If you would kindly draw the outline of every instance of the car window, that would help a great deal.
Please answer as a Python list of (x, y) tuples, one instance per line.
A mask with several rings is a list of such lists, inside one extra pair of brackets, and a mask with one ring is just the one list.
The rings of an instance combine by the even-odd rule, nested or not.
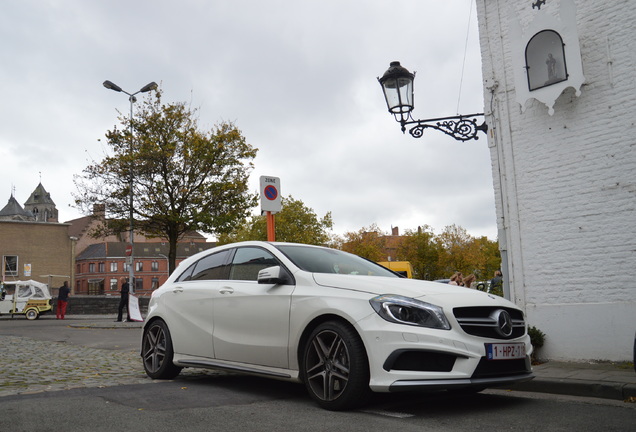
[(303, 270), (316, 273), (330, 273), (354, 275), (362, 275), (392, 277), (400, 277), (395, 273), (380, 265), (355, 255), (345, 252), (333, 249), (327, 248), (292, 245), (280, 245), (276, 247), (283, 252), (294, 264)]
[(228, 269), (229, 271), (228, 258), (231, 250), (224, 250), (224, 251), (213, 253), (204, 257), (198, 261), (180, 276), (178, 280), (182, 281), (195, 280), (211, 280), (228, 279)]
[(280, 265), (280, 264), (273, 255), (264, 249), (251, 247), (245, 247), (237, 249), (232, 262), (230, 273), (230, 280), (241, 280), (256, 281), (258, 276), (258, 272), (265, 268)]
[(182, 273), (175, 279), (175, 282), (190, 280), (193, 271), (196, 265), (196, 261), (195, 263), (191, 265)]

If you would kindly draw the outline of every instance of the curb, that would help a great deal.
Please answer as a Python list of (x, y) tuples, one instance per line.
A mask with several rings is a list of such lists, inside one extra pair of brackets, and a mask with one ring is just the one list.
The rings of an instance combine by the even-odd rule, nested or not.
[(609, 399), (625, 401), (629, 399), (636, 399), (636, 384), (630, 384), (614, 382), (586, 381), (567, 379), (536, 378), (527, 382), (517, 384), (510, 387), (510, 390), (535, 392), (566, 395)]
[(113, 323), (105, 322), (91, 322), (80, 322), (78, 323), (72, 323), (68, 324), (68, 327), (75, 328), (81, 328), (104, 329), (142, 329), (144, 322), (111, 322)]

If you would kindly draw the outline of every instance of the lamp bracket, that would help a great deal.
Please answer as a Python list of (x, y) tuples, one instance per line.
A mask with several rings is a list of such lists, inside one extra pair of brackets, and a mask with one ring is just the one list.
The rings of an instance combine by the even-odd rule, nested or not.
[(413, 125), (408, 131), (414, 138), (418, 138), (422, 137), (424, 130), (429, 128), (441, 131), (459, 141), (467, 141), (473, 139), (480, 139), (477, 135), (478, 131), (487, 132), (488, 127), (485, 121), (478, 125), (477, 118), (485, 116), (481, 113), (462, 115), (420, 120), (415, 120), (411, 117), (405, 118), (396, 116), (396, 120), (400, 122), (402, 130), (404, 133), (408, 125)]

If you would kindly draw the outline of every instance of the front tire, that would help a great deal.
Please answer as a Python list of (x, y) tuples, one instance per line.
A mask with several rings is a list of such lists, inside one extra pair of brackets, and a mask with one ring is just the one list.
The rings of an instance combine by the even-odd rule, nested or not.
[(170, 333), (168, 328), (164, 321), (160, 320), (153, 321), (145, 330), (142, 341), (142, 359), (144, 368), (146, 373), (150, 378), (157, 379), (171, 379), (177, 376), (180, 372), (182, 368), (174, 365), (172, 360), (174, 355)]
[(28, 309), (25, 313), (26, 318), (29, 320), (34, 320), (38, 318), (39, 314), (39, 312), (35, 309)]
[(330, 321), (320, 325), (313, 331), (304, 347), (301, 365), (301, 377), (311, 397), (322, 407), (329, 410), (341, 410), (350, 409), (364, 404), (368, 399), (371, 393), (369, 387), (369, 367), (368, 360), (364, 346), (359, 336), (353, 328), (347, 324), (336, 321)]

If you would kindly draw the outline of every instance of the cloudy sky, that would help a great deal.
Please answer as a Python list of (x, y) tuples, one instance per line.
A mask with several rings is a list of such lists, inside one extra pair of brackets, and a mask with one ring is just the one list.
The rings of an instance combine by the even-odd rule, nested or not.
[(128, 96), (105, 89), (101, 82), (110, 80), (132, 93), (153, 80), (160, 84), (166, 102), (187, 102), (199, 109), (201, 129), (208, 129), (220, 121), (234, 121), (250, 143), (259, 149), (251, 179), (252, 190), (258, 192), (260, 175), (280, 177), (282, 195), (299, 199), (321, 216), (331, 210), (337, 234), (376, 224), (385, 232), (396, 226), (402, 231), (428, 224), (438, 233), (447, 225), (458, 224), (474, 236), (497, 237), (490, 159), (485, 134), (480, 140), (461, 143), (437, 131), (427, 131), (420, 140), (404, 134), (388, 112), (377, 79), (395, 59), (416, 74), (415, 118), (427, 118), (483, 112), (481, 66), (474, 0), (108, 0), (23, 0), (4, 2), (0, 22), (2, 65), (0, 69), (1, 102), (0, 107), (0, 207), (12, 195), (23, 205), (40, 180), (55, 202), (62, 222), (82, 216), (72, 205), (73, 176), (81, 173), (90, 161), (104, 158), (103, 134), (117, 124), (117, 112), (129, 113)]

